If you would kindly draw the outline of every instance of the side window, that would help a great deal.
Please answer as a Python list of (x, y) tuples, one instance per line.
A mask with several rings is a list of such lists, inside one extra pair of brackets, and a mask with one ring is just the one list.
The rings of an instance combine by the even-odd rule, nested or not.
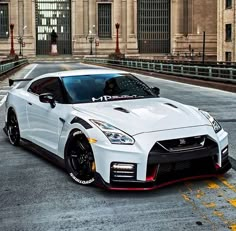
[(35, 93), (33, 94), (39, 95), (43, 93), (52, 93), (54, 96), (56, 101), (60, 103), (63, 103), (63, 98), (62, 89), (58, 78), (52, 77), (47, 77), (49, 78), (45, 78), (38, 80), (31, 84), (31, 85), (28, 90), (28, 92)]

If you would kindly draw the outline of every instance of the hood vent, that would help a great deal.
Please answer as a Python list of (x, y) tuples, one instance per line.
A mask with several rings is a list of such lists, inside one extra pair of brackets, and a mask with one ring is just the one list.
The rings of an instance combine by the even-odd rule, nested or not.
[(165, 103), (165, 104), (174, 108), (179, 108), (174, 105), (170, 103)]
[(117, 107), (113, 109), (119, 111), (126, 113), (131, 113), (126, 109), (121, 107)]

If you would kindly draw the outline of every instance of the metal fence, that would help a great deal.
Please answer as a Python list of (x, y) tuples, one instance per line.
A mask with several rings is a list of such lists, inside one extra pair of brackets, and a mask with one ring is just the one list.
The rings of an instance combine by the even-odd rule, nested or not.
[(138, 61), (128, 60), (116, 60), (96, 58), (92, 58), (86, 57), (84, 61), (92, 63), (105, 64), (136, 69), (147, 71), (174, 75), (195, 78), (210, 80), (222, 82), (227, 82), (236, 84), (236, 68), (217, 67), (203, 66), (193, 66), (176, 64), (160, 63)]
[(0, 76), (5, 73), (11, 70), (24, 64), (28, 63), (28, 60), (26, 59), (19, 59), (21, 60), (14, 61), (10, 61), (6, 63), (2, 64), (0, 64)]

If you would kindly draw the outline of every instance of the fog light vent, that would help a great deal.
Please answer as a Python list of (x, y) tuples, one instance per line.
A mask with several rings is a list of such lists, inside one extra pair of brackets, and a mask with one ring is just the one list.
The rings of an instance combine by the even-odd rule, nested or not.
[(114, 162), (110, 164), (112, 165), (111, 166), (110, 173), (111, 181), (116, 182), (127, 181), (125, 182), (135, 181), (136, 179), (137, 169), (137, 165), (132, 163), (121, 163)]
[(222, 163), (226, 162), (227, 160), (228, 162), (228, 146), (226, 146), (223, 150), (222, 148), (221, 155)]

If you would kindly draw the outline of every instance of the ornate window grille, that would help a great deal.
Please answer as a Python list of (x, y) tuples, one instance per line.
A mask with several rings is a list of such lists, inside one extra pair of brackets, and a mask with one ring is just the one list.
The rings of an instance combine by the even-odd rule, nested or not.
[(49, 54), (51, 50), (51, 37), (50, 35), (53, 29), (58, 34), (57, 43), (57, 49), (59, 54), (71, 54), (72, 45), (71, 32), (71, 0), (36, 0), (36, 5), (35, 9), (36, 13), (36, 31), (37, 35), (36, 44), (36, 52), (41, 55), (45, 54)]
[(140, 53), (170, 53), (170, 0), (138, 0), (138, 44)]
[(98, 35), (100, 39), (108, 39), (112, 37), (111, 20), (112, 22), (111, 13), (111, 4), (109, 3), (100, 3), (102, 4), (98, 4)]
[(8, 38), (9, 36), (9, 17), (8, 8), (8, 4), (0, 4), (0, 38)]

